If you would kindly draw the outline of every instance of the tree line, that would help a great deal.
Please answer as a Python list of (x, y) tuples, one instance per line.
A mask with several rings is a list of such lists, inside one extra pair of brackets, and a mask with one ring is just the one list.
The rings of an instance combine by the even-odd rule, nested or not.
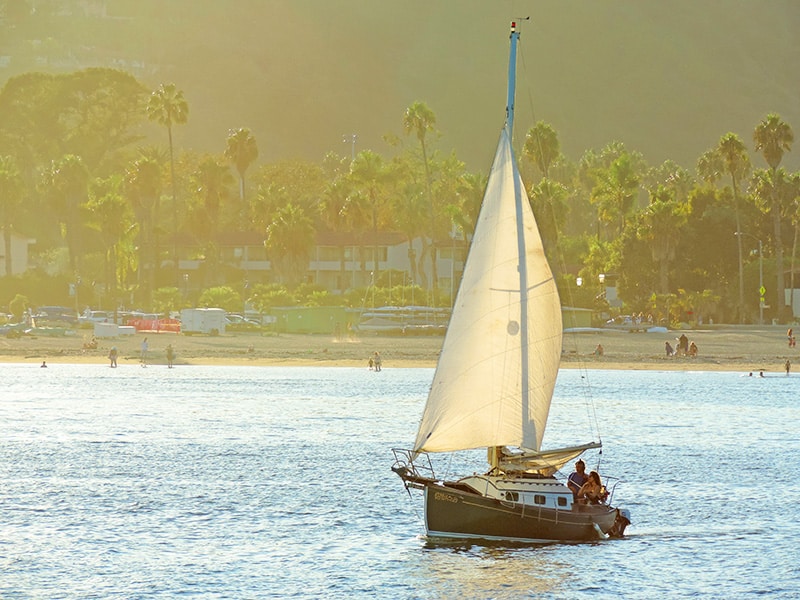
[[(366, 290), (348, 288), (344, 276), (339, 290), (316, 289), (303, 281), (318, 232), (336, 232), (342, 274), (348, 249), (357, 246), (362, 274), (372, 273), (379, 300), (394, 304), (416, 296), (435, 306), (450, 303), (449, 290), (438, 289), (437, 244), (471, 237), (486, 182), (483, 172), (470, 172), (454, 151), (443, 152), (435, 114), (424, 102), (413, 102), (398, 119), (398, 133), (385, 135), (390, 154), (364, 149), (345, 157), (331, 151), (318, 162), (290, 160), (258, 165), (258, 142), (247, 127), (232, 128), (217, 154), (174, 148), (173, 130), (189, 121), (190, 104), (174, 83), (150, 90), (126, 71), (94, 68), (63, 75), (28, 73), (9, 79), (0, 91), (0, 198), (6, 275), (0, 283), (4, 304), (21, 293), (36, 303), (69, 302), (68, 291), (108, 309), (123, 304), (144, 309), (176, 309), (199, 300), (200, 291), (217, 290), (205, 302), (251, 303), (263, 309), (278, 302), (361, 304)], [(650, 166), (641, 154), (616, 140), (573, 161), (562, 153), (557, 131), (543, 120), (533, 125), (520, 142), (519, 165), (565, 305), (610, 311), (601, 276), (614, 280), (625, 311), (652, 314), (666, 321), (706, 319), (739, 323), (756, 321), (762, 310), (767, 318), (790, 319), (783, 289), (793, 290), (800, 219), (800, 173), (788, 173), (780, 164), (794, 142), (792, 128), (774, 113), (753, 126), (752, 149), (733, 132), (722, 135), (690, 170), (670, 161)], [(270, 280), (256, 280), (222, 256), (224, 235), (257, 231), (273, 268)], [(401, 232), (409, 244), (407, 273), (381, 274), (377, 269), (379, 231)], [(23, 274), (12, 273), (11, 232), (36, 238), (35, 268)], [(192, 275), (192, 295), (177, 266), (185, 259), (199, 260), (202, 268)], [(146, 145), (148, 127), (165, 142)], [(754, 169), (751, 161), (760, 155), (767, 167)], [(765, 295), (760, 294), (759, 264), (763, 268)]]

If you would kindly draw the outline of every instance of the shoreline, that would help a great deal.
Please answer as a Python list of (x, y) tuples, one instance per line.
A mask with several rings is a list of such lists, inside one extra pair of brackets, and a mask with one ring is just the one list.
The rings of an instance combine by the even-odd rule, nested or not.
[[(368, 357), (377, 351), (381, 353), (384, 368), (435, 368), (443, 340), (442, 336), (418, 337), (373, 336), (338, 338), (330, 335), (294, 334), (228, 333), (220, 336), (186, 336), (181, 334), (146, 332), (114, 339), (98, 339), (96, 348), (83, 347), (91, 341), (91, 332), (81, 329), (77, 335), (56, 337), (26, 336), (16, 339), (0, 338), (0, 363), (63, 364), (109, 364), (108, 353), (112, 346), (119, 350), (119, 365), (138, 365), (141, 342), (147, 337), (149, 348), (147, 364), (166, 366), (166, 346), (171, 345), (176, 352), (175, 367), (213, 365), (361, 367), (367, 368)], [(788, 347), (785, 327), (775, 325), (765, 326), (716, 326), (712, 328), (683, 331), (700, 348), (698, 357), (667, 357), (664, 350), (665, 341), (673, 344), (682, 331), (655, 333), (631, 333), (613, 330), (598, 330), (564, 335), (561, 369), (606, 369), (684, 371), (785, 372), (786, 359), (800, 371), (800, 350)], [(604, 356), (594, 356), (594, 350), (599, 343), (604, 347)]]

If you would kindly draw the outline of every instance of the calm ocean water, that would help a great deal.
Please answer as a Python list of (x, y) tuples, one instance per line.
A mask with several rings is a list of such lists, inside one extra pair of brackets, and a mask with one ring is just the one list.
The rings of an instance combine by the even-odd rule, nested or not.
[[(562, 371), (545, 445), (587, 441), (592, 413), (584, 400), (586, 376), (605, 447), (599, 471), (622, 478), (614, 500), (632, 510), (633, 522), (625, 539), (593, 543), (526, 546), (426, 543), (418, 497), (410, 499), (391, 470), (391, 448), (411, 445), (433, 371), (426, 369), (306, 368), (120, 366), (1, 364), (3, 391), (0, 397), (0, 598), (403, 598), (750, 597), (800, 597), (800, 570), (797, 559), (800, 534), (798, 427), (800, 420), (800, 376), (744, 377), (737, 373)], [(462, 465), (442, 459), (436, 464), (444, 472)], [(482, 470), (483, 453), (469, 470)], [(593, 469), (599, 457), (590, 454), (586, 460)]]

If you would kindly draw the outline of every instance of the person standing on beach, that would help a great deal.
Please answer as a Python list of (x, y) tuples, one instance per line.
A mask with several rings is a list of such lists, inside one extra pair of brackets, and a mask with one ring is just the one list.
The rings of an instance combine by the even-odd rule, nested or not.
[(141, 352), (140, 359), (142, 366), (146, 366), (146, 362), (148, 350), (148, 341), (146, 337), (145, 337), (141, 344)]
[(172, 346), (173, 345), (169, 344), (166, 348), (166, 356), (168, 367), (169, 368), (173, 368), (174, 355), (174, 351)]
[(374, 365), (375, 371), (381, 371), (382, 365), (382, 360), (380, 354), (376, 351), (374, 354)]
[(109, 355), (110, 365), (111, 368), (116, 368), (117, 366), (118, 349), (115, 346), (110, 349)]
[(788, 376), (790, 373), (791, 364), (789, 359), (787, 359), (784, 366), (785, 367), (786, 375)]

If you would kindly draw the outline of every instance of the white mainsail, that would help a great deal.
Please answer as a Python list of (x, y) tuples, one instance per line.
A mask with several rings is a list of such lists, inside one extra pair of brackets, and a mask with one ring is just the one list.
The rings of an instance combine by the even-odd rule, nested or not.
[(515, 446), (536, 451), (540, 450), (557, 375), (561, 352), (562, 324), (559, 297), (524, 186), (517, 168), (508, 129), (503, 127), (462, 280), (414, 447), (414, 451), (441, 452), (493, 446)]

